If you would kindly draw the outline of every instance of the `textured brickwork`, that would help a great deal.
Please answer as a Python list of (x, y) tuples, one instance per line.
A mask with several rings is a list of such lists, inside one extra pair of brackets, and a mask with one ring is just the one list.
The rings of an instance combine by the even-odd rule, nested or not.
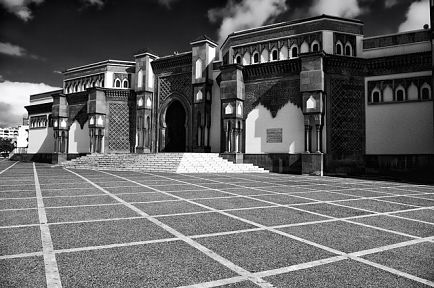
[(260, 82), (251, 83), (247, 83), (245, 87), (246, 91), (246, 98), (244, 106), (244, 116), (247, 117), (248, 113), (258, 105), (261, 104), (270, 111), (273, 117), (275, 117), (280, 109), (289, 102), (292, 103), (301, 109), (300, 79), (288, 79), (280, 78), (282, 79), (264, 80)]
[(358, 79), (348, 79), (331, 79), (330, 84), (330, 93), (328, 96), (328, 103), (330, 110), (328, 121), (329, 129), (330, 133), (328, 139), (328, 152), (338, 158), (354, 155), (363, 155), (365, 150), (365, 122), (364, 90), (363, 81)]

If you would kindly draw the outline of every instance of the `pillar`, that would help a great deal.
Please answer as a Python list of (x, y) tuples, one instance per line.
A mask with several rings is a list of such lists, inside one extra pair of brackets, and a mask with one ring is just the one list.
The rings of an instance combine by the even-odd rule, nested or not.
[(217, 43), (203, 35), (193, 41), (190, 44), (192, 48), (192, 76), (191, 81), (193, 88), (193, 105), (192, 110), (193, 120), (192, 127), (193, 131), (192, 148), (193, 152), (210, 152), (209, 139), (209, 130), (211, 123), (211, 109), (212, 93), (213, 79), (212, 75), (213, 71), (213, 62), (216, 56)]
[[(300, 74), (300, 92), (302, 93), (305, 130), (305, 153), (302, 154), (302, 173), (305, 174), (321, 176), (324, 174), (324, 157), (322, 149), (322, 140), (324, 105), (325, 90), (323, 64), (323, 56), (320, 52), (320, 54), (311, 55), (301, 54), (302, 70)], [(315, 138), (316, 142), (315, 153), (312, 153), (312, 128), (315, 127)]]
[(135, 153), (149, 153), (152, 151), (156, 152), (156, 148), (151, 144), (156, 142), (152, 140), (156, 137), (155, 129), (156, 129), (154, 113), (155, 109), (154, 97), (155, 93), (155, 75), (153, 71), (151, 63), (159, 57), (147, 51), (136, 55), (135, 54), (136, 68), (136, 73), (135, 75), (136, 79), (134, 87), (136, 94), (136, 134), (137, 142), (135, 148)]

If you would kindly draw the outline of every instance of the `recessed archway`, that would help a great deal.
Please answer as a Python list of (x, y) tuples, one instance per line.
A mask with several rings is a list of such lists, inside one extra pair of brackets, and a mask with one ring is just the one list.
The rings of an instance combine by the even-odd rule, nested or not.
[(183, 106), (180, 102), (176, 100), (170, 103), (165, 114), (166, 132), (165, 146), (163, 152), (186, 152), (186, 129), (185, 125), (186, 119), (186, 112)]

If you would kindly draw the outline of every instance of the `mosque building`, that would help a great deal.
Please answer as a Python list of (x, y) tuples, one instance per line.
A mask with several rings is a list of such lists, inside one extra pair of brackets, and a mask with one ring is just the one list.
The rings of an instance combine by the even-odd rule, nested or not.
[(220, 46), (208, 37), (202, 36), (192, 41), (190, 51), (162, 57), (151, 51), (141, 51), (130, 61), (108, 60), (68, 69), (63, 74), (63, 89), (30, 96), (30, 105), (26, 107), (30, 116), (28, 154), (41, 161), (59, 161), (93, 153), (143, 153), (184, 152), (219, 153), (223, 157), (235, 162), (253, 163), (274, 171), (312, 174), (335, 173), (349, 173), (382, 167), (397, 168), (403, 165), (408, 168), (432, 167), (434, 160), (434, 115), (432, 89), (433, 77), (432, 31), (428, 29), (364, 38), (362, 21), (322, 15), (317, 17), (269, 25), (231, 33)]

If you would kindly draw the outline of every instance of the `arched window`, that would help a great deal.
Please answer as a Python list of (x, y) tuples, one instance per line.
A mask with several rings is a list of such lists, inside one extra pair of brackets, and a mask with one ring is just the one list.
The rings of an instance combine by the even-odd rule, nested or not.
[(405, 101), (405, 95), (404, 90), (401, 85), (400, 87), (397, 88), (395, 97), (396, 101)]
[(120, 79), (116, 79), (115, 82), (115, 86), (116, 88), (120, 88), (121, 87), (121, 83)]
[(198, 79), (202, 78), (203, 69), (202, 66), (202, 61), (201, 59), (197, 59), (196, 61), (195, 68), (195, 78)]
[(336, 44), (336, 54), (339, 55), (343, 55), (343, 46), (341, 42), (339, 40)]
[(122, 83), (123, 88), (129, 88), (129, 81), (126, 79), (124, 79)]
[(422, 86), (421, 91), (421, 100), (427, 100), (431, 99), (431, 91), (430, 86), (426, 83), (425, 82)]
[(347, 42), (345, 46), (345, 54), (346, 56), (350, 56), (354, 55), (352, 53), (352, 48), (351, 44)]
[(137, 78), (138, 79), (137, 84), (138, 88), (142, 88), (143, 86), (143, 70), (141, 69), (138, 71)]
[(374, 90), (372, 94), (372, 98), (370, 99), (371, 101), (369, 102), (374, 103), (379, 103), (380, 101), (380, 92), (377, 88), (377, 90)]
[(242, 59), (240, 55), (237, 55), (235, 59), (235, 63), (238, 64), (242, 64), (241, 61), (242, 63)]
[(256, 64), (259, 63), (259, 54), (258, 52), (254, 52), (252, 59), (252, 64)]
[(272, 52), (272, 61), (277, 61), (278, 59), (278, 53), (277, 49), (273, 49)]
[(319, 52), (319, 42), (315, 40), (312, 44), (311, 47), (311, 51), (314, 52)]
[(291, 58), (297, 58), (298, 56), (298, 48), (297, 46), (293, 46), (291, 50)]

